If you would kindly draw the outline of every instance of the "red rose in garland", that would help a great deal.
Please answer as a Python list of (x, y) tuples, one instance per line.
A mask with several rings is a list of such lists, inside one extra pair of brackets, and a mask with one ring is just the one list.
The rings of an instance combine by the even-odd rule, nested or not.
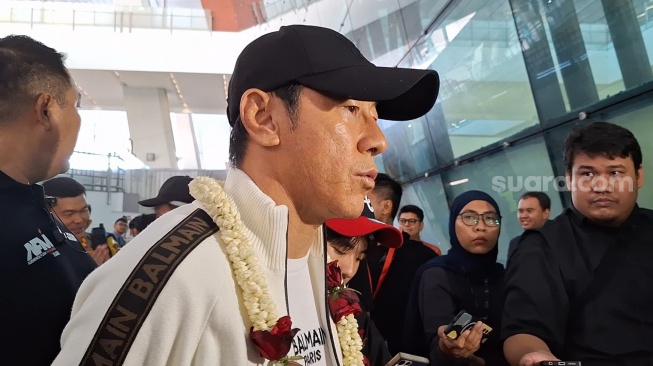
[(329, 305), (331, 316), (336, 323), (344, 316), (351, 314), (357, 316), (362, 313), (362, 310), (359, 303), (360, 301), (356, 293), (351, 288), (345, 288), (340, 290), (339, 290), (329, 297)]
[(285, 316), (278, 319), (277, 323), (275, 325), (270, 331), (262, 330), (254, 331), (253, 326), (250, 330), (250, 338), (254, 341), (262, 356), (267, 359), (273, 361), (278, 361), (282, 364), (287, 363), (286, 361), (291, 359), (283, 360), (287, 355), (290, 349), (294, 336), (300, 330), (297, 328), (292, 329), (292, 322), (289, 316)]
[(355, 316), (360, 315), (362, 311), (356, 291), (347, 287), (344, 283), (340, 269), (337, 264), (337, 261), (332, 261), (327, 266), (327, 278), (329, 310), (334, 321), (337, 325), (340, 342), (343, 347), (344, 362), (345, 366), (355, 365), (360, 366), (369, 366), (369, 362), (366, 357), (362, 354), (362, 340), (358, 332), (358, 325)]
[(329, 290), (329, 308), (334, 322), (338, 323), (342, 317), (351, 314), (356, 316), (362, 313), (360, 302), (355, 290), (347, 287), (344, 283), (341, 272), (337, 264), (337, 260), (330, 262), (327, 266), (327, 283)]

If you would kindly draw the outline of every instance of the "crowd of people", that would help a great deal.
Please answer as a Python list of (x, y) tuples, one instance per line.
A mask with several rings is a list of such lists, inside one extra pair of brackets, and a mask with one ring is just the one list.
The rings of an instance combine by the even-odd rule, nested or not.
[[(435, 366), (461, 365), (534, 366), (543, 361), (577, 361), (596, 366), (653, 366), (653, 295), (651, 271), (653, 212), (637, 206), (637, 193), (644, 181), (641, 147), (631, 131), (609, 122), (581, 125), (570, 133), (564, 145), (564, 165), (571, 192), (571, 205), (556, 217), (550, 217), (550, 199), (542, 192), (528, 192), (521, 197), (517, 217), (525, 232), (511, 241), (507, 267), (498, 261), (498, 243), (504, 218), (495, 199), (487, 191), (471, 190), (456, 196), (451, 205), (448, 225), (451, 248), (445, 253), (419, 236), (424, 226), (424, 211), (416, 205), (401, 206), (402, 186), (375, 168), (374, 157), (385, 151), (387, 142), (376, 120), (411, 120), (426, 114), (436, 102), (440, 82), (436, 71), (378, 67), (369, 62), (349, 40), (331, 29), (293, 24), (252, 41), (239, 56), (228, 88), (227, 113), (231, 127), (230, 170), (224, 183), (205, 177), (173, 177), (164, 183), (156, 197), (139, 203), (156, 211), (129, 220), (120, 216), (109, 233), (93, 230), (84, 186), (70, 178), (56, 176), (67, 171), (80, 126), (77, 108), (80, 96), (59, 52), (23, 35), (0, 38), (0, 200), (4, 203), (0, 295), (0, 365), (259, 365), (266, 364), (339, 365), (385, 365), (398, 352), (423, 357)], [(453, 319), (468, 319), (469, 327), (451, 328)], [(134, 239), (125, 241), (127, 230)]]

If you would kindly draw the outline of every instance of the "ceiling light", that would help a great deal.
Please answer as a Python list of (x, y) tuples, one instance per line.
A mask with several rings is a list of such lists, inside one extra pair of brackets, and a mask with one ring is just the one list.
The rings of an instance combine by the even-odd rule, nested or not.
[(169, 77), (175, 89), (177, 95), (181, 103), (184, 108), (182, 111), (184, 113), (191, 113), (191, 112), (187, 104), (184, 99), (183, 95), (177, 82), (176, 79), (172, 73), (169, 73)]
[(452, 186), (454, 186), (466, 183), (470, 180), (467, 178), (463, 178), (465, 179), (462, 179), (450, 182), (449, 184)]
[(227, 75), (222, 74), (223, 80), (223, 84), (225, 97), (228, 98), (228, 84)]
[(99, 106), (96, 100), (90, 96), (88, 92), (83, 89), (77, 82), (73, 82), (80, 93), (82, 95), (92, 103), (94, 107), (92, 108), (97, 109), (99, 108)]
[(113, 71), (114, 76), (116, 77), (122, 86), (127, 86), (127, 83), (123, 80), (121, 76), (117, 71)]

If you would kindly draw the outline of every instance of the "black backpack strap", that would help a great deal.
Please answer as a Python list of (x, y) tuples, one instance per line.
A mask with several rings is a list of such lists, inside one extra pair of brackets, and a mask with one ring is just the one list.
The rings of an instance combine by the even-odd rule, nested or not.
[(107, 311), (96, 332), (80, 364), (85, 366), (98, 365), (107, 366), (122, 365), (139, 331), (156, 300), (175, 270), (190, 253), (204, 240), (218, 231), (218, 227), (205, 211), (197, 209), (182, 221), (150, 248), (128, 277)]

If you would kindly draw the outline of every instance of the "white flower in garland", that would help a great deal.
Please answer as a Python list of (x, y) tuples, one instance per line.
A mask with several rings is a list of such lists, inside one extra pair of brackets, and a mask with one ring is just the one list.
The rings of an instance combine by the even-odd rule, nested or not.
[(343, 355), (343, 361), (345, 366), (364, 366), (362, 351), (363, 342), (358, 332), (358, 322), (353, 314), (350, 314), (340, 319), (337, 325), (339, 341)]
[(208, 177), (197, 177), (189, 185), (191, 194), (202, 203), (211, 217), (220, 229), (215, 235), (224, 243), (236, 280), (242, 291), (243, 302), (255, 330), (270, 330), (276, 323), (278, 318), (275, 305), (269, 293), (266, 279), (262, 273), (256, 254), (245, 234), (246, 229), (240, 218), (239, 214), (223, 189), (223, 183)]
[[(201, 202), (208, 213), (220, 229), (215, 235), (219, 242), (223, 242), (238, 284), (242, 292), (243, 302), (255, 330), (271, 330), (277, 323), (278, 317), (276, 311), (276, 307), (270, 295), (266, 279), (261, 270), (257, 256), (249, 240), (245, 234), (246, 228), (237, 210), (224, 190), (224, 183), (209, 177), (197, 177), (189, 185), (191, 195)], [(343, 354), (343, 360), (344, 366), (363, 366), (362, 341), (358, 332), (358, 322), (352, 313), (341, 318), (337, 325), (338, 336)]]

